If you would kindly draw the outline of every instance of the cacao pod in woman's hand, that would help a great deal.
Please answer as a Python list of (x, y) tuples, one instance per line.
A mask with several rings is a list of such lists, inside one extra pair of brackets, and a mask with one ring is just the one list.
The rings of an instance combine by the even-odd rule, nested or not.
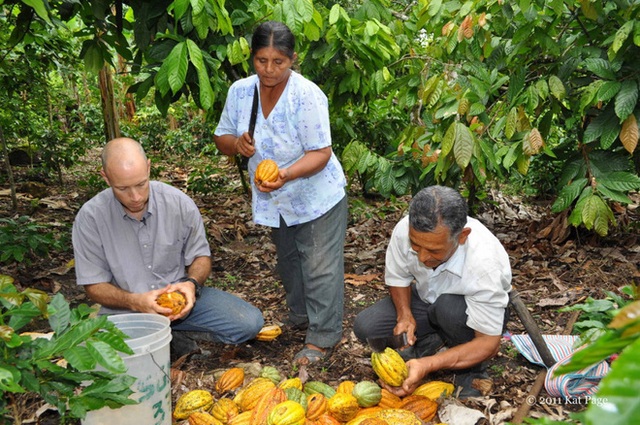
[(278, 167), (275, 161), (269, 159), (265, 159), (259, 163), (257, 167), (255, 172), (254, 179), (255, 184), (259, 186), (264, 182), (274, 182), (278, 179), (279, 171)]

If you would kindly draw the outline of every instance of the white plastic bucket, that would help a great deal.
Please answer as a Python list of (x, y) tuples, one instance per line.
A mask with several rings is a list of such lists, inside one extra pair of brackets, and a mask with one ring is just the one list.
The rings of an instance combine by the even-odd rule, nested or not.
[(156, 314), (135, 313), (109, 316), (109, 320), (130, 337), (125, 341), (135, 353), (131, 355), (122, 355), (123, 360), (128, 369), (127, 374), (137, 378), (132, 387), (134, 393), (130, 397), (140, 402), (135, 405), (129, 405), (116, 409), (106, 407), (99, 410), (88, 412), (81, 424), (86, 425), (171, 425), (172, 419), (170, 373), (170, 351), (169, 344), (171, 340), (170, 320), (166, 317)]

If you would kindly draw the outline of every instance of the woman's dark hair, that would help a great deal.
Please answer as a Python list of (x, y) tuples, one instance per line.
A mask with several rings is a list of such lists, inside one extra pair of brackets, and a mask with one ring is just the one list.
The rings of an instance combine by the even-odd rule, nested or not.
[(295, 49), (295, 37), (289, 28), (283, 23), (276, 21), (266, 21), (259, 25), (253, 33), (251, 42), (252, 52), (254, 53), (265, 47), (273, 47), (291, 59), (294, 59)]
[(456, 238), (462, 230), (466, 224), (468, 207), (466, 202), (462, 196), (454, 189), (442, 186), (430, 186), (423, 189), (414, 196), (409, 207), (409, 216), (410, 226), (414, 229), (420, 232), (432, 232), (440, 223), (449, 229), (451, 238)]

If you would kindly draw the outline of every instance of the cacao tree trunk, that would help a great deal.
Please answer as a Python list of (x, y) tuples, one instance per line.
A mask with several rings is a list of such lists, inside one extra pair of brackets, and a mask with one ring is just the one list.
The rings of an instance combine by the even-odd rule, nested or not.
[(106, 141), (111, 140), (120, 136), (120, 131), (115, 99), (113, 85), (111, 70), (106, 64), (100, 71), (99, 76), (99, 82), (101, 97), (104, 123), (105, 125), (104, 129), (105, 133)]
[(10, 162), (8, 150), (1, 124), (0, 125), (0, 143), (2, 146), (3, 151), (3, 155), (5, 159), (5, 165), (9, 183), (10, 185), (10, 189), (12, 206), (12, 210), (16, 211), (18, 207), (16, 191), (15, 183), (13, 177), (12, 170)]

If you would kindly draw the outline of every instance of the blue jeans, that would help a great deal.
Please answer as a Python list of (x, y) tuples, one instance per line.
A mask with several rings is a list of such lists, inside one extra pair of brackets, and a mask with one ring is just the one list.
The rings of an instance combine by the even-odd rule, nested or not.
[(286, 293), (286, 300), (289, 311), (289, 321), (295, 325), (309, 324), (305, 342), (321, 347), (333, 347), (341, 340), (344, 302), (344, 243), (348, 218), (348, 204), (346, 196), (325, 214), (310, 222), (288, 227), (281, 217), (280, 228), (272, 228), (272, 237), (276, 247), (277, 257), (277, 269)]
[[(411, 310), (416, 322), (416, 337), (418, 341), (434, 333), (439, 334), (446, 346), (451, 347), (471, 341), (475, 335), (474, 330), (467, 326), (466, 302), (463, 295), (443, 294), (432, 304), (421, 301), (414, 286), (412, 284)], [(393, 330), (397, 323), (397, 315), (395, 307), (390, 297), (386, 297), (359, 313), (354, 322), (354, 333), (360, 340), (364, 341), (369, 337), (385, 337), (393, 335)]]
[(263, 315), (259, 309), (238, 297), (234, 295), (218, 289), (209, 287), (203, 287), (200, 296), (197, 300), (194, 307), (188, 316), (171, 324), (172, 330), (202, 333), (202, 339), (229, 344), (238, 344), (253, 339), (264, 325)]

